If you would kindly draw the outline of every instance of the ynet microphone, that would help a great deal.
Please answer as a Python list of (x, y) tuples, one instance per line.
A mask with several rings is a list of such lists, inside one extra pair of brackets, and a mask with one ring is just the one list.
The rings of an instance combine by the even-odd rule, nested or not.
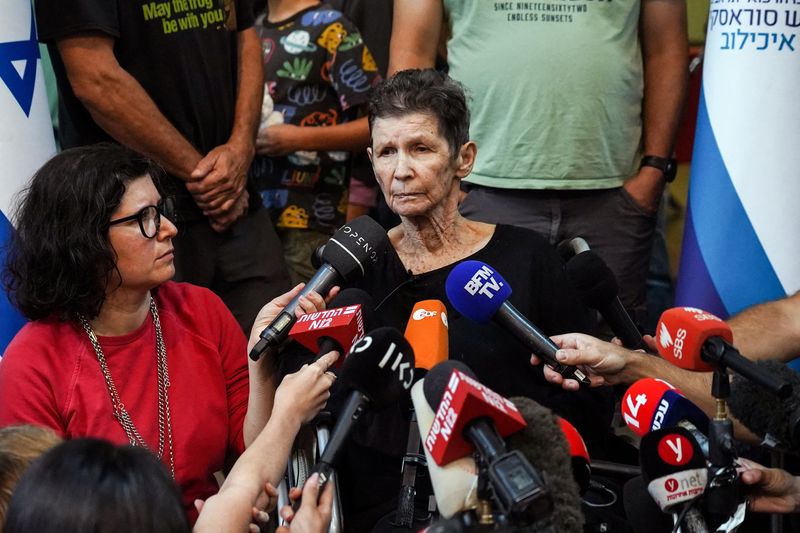
[(613, 332), (620, 340), (624, 346), (630, 349), (648, 349), (639, 330), (623, 306), (618, 296), (619, 290), (616, 278), (605, 262), (594, 252), (590, 250), (573, 256), (566, 264), (566, 275), (568, 280), (585, 306), (598, 310)]
[(791, 384), (793, 392), (789, 397), (779, 402), (749, 381), (737, 375), (733, 376), (731, 384), (731, 393), (727, 403), (731, 414), (755, 434), (763, 439), (763, 445), (795, 453), (800, 447), (800, 374), (778, 361), (761, 361), (756, 363), (759, 367)]
[(281, 343), (288, 335), (290, 329), (297, 319), (295, 314), (300, 298), (314, 291), (324, 296), (337, 284), (349, 283), (364, 276), (367, 270), (376, 264), (388, 242), (386, 231), (376, 222), (365, 215), (355, 219), (338, 229), (325, 246), (322, 254), (323, 264), (295, 298), (282, 310), (261, 333), (260, 339), (249, 353), (251, 359), (258, 360), (264, 351)]
[(721, 366), (732, 370), (781, 398), (786, 398), (793, 392), (790, 384), (778, 379), (741, 355), (732, 345), (733, 337), (730, 327), (716, 316), (696, 308), (684, 307), (668, 309), (662, 314), (657, 327), (657, 346), (659, 354), (666, 360), (679, 367), (694, 371), (710, 371)]
[(400, 400), (410, 391), (414, 375), (414, 355), (412, 349), (399, 331), (389, 327), (382, 327), (371, 331), (352, 347), (341, 370), (339, 379), (345, 389), (350, 391), (331, 434), (329, 442), (312, 471), (320, 473), (320, 485), (326, 483), (333, 471), (346, 441), (357, 422), (367, 409), (380, 409)]
[(371, 296), (361, 289), (353, 288), (348, 288), (341, 291), (330, 303), (328, 309), (322, 311), (306, 314), (299, 317), (289, 333), (289, 337), (320, 356), (334, 349), (342, 355), (334, 364), (334, 368), (340, 368), (344, 362), (345, 356), (353, 345), (364, 336), (366, 331), (374, 329), (376, 322)]
[[(656, 430), (644, 436), (640, 444), (640, 460), (643, 478), (649, 493), (664, 513), (673, 513), (682, 519), (681, 524), (683, 533), (698, 533), (708, 531), (705, 521), (696, 504), (705, 491), (708, 481), (708, 468), (702, 451), (690, 432), (682, 428), (677, 427)], [(675, 509), (682, 509), (678, 514)]]
[(621, 402), (621, 412), (623, 419), (631, 430), (639, 436), (643, 436), (653, 431), (676, 426), (688, 430), (699, 444), (704, 454), (708, 454), (708, 441), (707, 437), (709, 421), (705, 413), (689, 400), (676, 388), (665, 381), (654, 378), (643, 378), (632, 384), (623, 395)]
[(649, 494), (647, 490), (647, 485), (640, 474), (626, 482), (623, 489), (623, 502), (626, 516), (634, 533), (671, 533), (674, 525), (670, 515), (663, 513)]
[[(544, 515), (537, 524), (536, 531), (551, 529), (558, 533), (583, 532), (584, 519), (581, 509), (581, 500), (576, 475), (581, 477), (586, 470), (574, 472), (575, 463), (571, 454), (574, 446), (580, 447), (583, 441), (573, 426), (533, 400), (526, 397), (513, 397), (511, 399), (527, 423), (526, 427), (508, 438), (509, 447), (519, 451), (541, 474), (553, 501), (552, 511)], [(588, 468), (588, 453), (583, 467)]]
[(446, 283), (446, 292), (450, 302), (456, 310), (473, 321), (482, 324), (493, 320), (513, 335), (535, 354), (540, 357), (554, 370), (566, 378), (573, 379), (585, 385), (592, 383), (579, 368), (560, 364), (554, 356), (558, 348), (555, 343), (537, 328), (523, 315), (507, 301), (512, 291), (510, 285), (490, 266), (479, 261), (467, 260), (456, 265), (449, 274)]
[(449, 360), (434, 367), (425, 378), (423, 389), (426, 399), (431, 407), (438, 405), (432, 427), (425, 441), (425, 447), (437, 464), (442, 465), (476, 450), (485, 464), (495, 499), (502, 513), (510, 519), (526, 523), (535, 521), (552, 510), (552, 499), (539, 474), (521, 453), (515, 450), (509, 451), (503, 438), (523, 428), (525, 422), (513, 403), (476, 381), (469, 375), (455, 368), (455, 362)]

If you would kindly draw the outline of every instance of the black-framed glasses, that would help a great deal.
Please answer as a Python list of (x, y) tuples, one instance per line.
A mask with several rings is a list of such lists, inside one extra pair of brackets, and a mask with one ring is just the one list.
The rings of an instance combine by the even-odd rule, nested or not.
[(156, 205), (149, 205), (144, 207), (135, 214), (110, 221), (108, 224), (110, 226), (134, 220), (137, 221), (141, 232), (144, 237), (149, 239), (155, 237), (160, 230), (162, 215), (174, 221), (174, 205), (171, 198), (164, 198)]

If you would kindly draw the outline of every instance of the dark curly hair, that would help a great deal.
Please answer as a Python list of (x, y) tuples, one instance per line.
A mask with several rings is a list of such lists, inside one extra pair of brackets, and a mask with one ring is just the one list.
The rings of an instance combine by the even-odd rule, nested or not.
[(470, 114), (463, 86), (445, 73), (431, 69), (411, 69), (400, 71), (377, 85), (371, 95), (368, 107), (369, 124), (371, 136), (375, 119), (382, 118), (397, 117), (413, 113), (424, 113), (436, 117), (440, 133), (447, 141), (451, 151), (451, 157), (455, 158), (458, 154), (461, 146), (469, 140)]
[(158, 189), (164, 170), (156, 163), (124, 147), (109, 142), (62, 151), (48, 161), (36, 172), (27, 188), (23, 191), (14, 213), (16, 231), (12, 233), (7, 252), (3, 283), (12, 302), (28, 319), (33, 320), (54, 316), (62, 320), (73, 319), (77, 312), (93, 319), (98, 315), (105, 298), (107, 284), (116, 268), (116, 257), (108, 239), (108, 221), (120, 203), (129, 182), (144, 176), (150, 176)]
[(23, 474), (11, 497), (4, 532), (9, 533), (24, 533), (40, 531), (58, 531), (62, 533), (115, 533), (122, 530), (131, 533), (190, 533), (190, 527), (182, 507), (179, 489), (158, 459), (148, 450), (127, 446), (116, 446), (106, 441), (95, 439), (76, 439), (62, 443), (35, 460)]

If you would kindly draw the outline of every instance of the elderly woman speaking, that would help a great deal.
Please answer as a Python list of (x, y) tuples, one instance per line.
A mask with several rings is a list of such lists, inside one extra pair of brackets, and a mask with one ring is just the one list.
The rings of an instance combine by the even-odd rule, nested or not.
[[(460, 181), (471, 173), (478, 149), (469, 139), (469, 112), (462, 87), (444, 74), (431, 70), (401, 71), (375, 88), (368, 108), (372, 142), (368, 152), (377, 180), (389, 206), (400, 218), (400, 224), (388, 232), (390, 243), (381, 268), (368, 273), (362, 285), (378, 303), (378, 314), (385, 324), (404, 329), (414, 305), (421, 300), (438, 299), (448, 304), (450, 358), (466, 362), (482, 383), (506, 396), (527, 396), (555, 410), (576, 425), (591, 447), (597, 450), (609, 425), (612, 406), (606, 391), (582, 391), (572, 396), (544, 381), (541, 369), (530, 366), (530, 352), (506, 331), (493, 324), (477, 325), (454, 311), (445, 294), (445, 280), (455, 264), (468, 258), (483, 261), (497, 270), (514, 288), (509, 301), (547, 334), (591, 328), (591, 317), (573, 294), (565, 279), (563, 263), (543, 237), (529, 230), (468, 220), (459, 214)], [(389, 511), (400, 486), (399, 458), (405, 454), (408, 428), (407, 415), (399, 406), (394, 413), (378, 413), (356, 430), (348, 468), (342, 469), (348, 530), (368, 529), (378, 513)], [(358, 482), (369, 477), (381, 480), (377, 483)]]
[[(285, 382), (291, 389), (289, 401), (274, 405), (275, 383), (269, 369), (259, 361), (248, 368), (246, 340), (233, 316), (219, 298), (205, 288), (170, 281), (174, 274), (172, 239), (178, 234), (158, 186), (161, 167), (119, 146), (106, 144), (67, 150), (55, 156), (36, 173), (16, 212), (16, 230), (3, 279), (15, 304), (30, 321), (10, 343), (0, 365), (0, 426), (25, 423), (48, 427), (64, 438), (91, 437), (148, 448), (159, 458), (182, 489), (184, 505), (191, 519), (196, 517), (193, 500), (207, 498), (218, 490), (213, 473), (223, 468), (227, 452), (239, 452), (257, 436), (272, 415), (286, 444), (290, 444), (302, 421), (314, 416), (325, 403), (332, 380), (323, 373), (336, 357), (334, 353)], [(264, 306), (250, 339), (299, 292), (300, 286)], [(300, 302), (304, 312), (325, 308), (322, 298), (314, 294)], [(287, 457), (276, 453), (272, 470), (276, 484)]]

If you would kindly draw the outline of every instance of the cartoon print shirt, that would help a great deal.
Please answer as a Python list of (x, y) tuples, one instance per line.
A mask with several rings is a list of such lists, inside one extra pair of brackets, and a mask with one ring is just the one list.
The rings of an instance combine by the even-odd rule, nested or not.
[[(283, 22), (271, 23), (264, 17), (255, 24), (261, 39), (266, 82), (261, 129), (280, 122), (305, 127), (325, 127), (343, 123), (356, 118), (357, 108), (367, 102), (371, 88), (380, 80), (377, 67), (357, 28), (340, 13), (323, 3), (301, 11)], [(263, 203), (272, 213), (278, 227), (308, 229), (331, 233), (343, 223), (347, 205), (347, 192), (349, 177), (349, 153), (342, 151), (319, 152), (313, 151), (299, 151), (284, 157), (255, 157), (251, 169), (251, 177), (260, 191)]]

